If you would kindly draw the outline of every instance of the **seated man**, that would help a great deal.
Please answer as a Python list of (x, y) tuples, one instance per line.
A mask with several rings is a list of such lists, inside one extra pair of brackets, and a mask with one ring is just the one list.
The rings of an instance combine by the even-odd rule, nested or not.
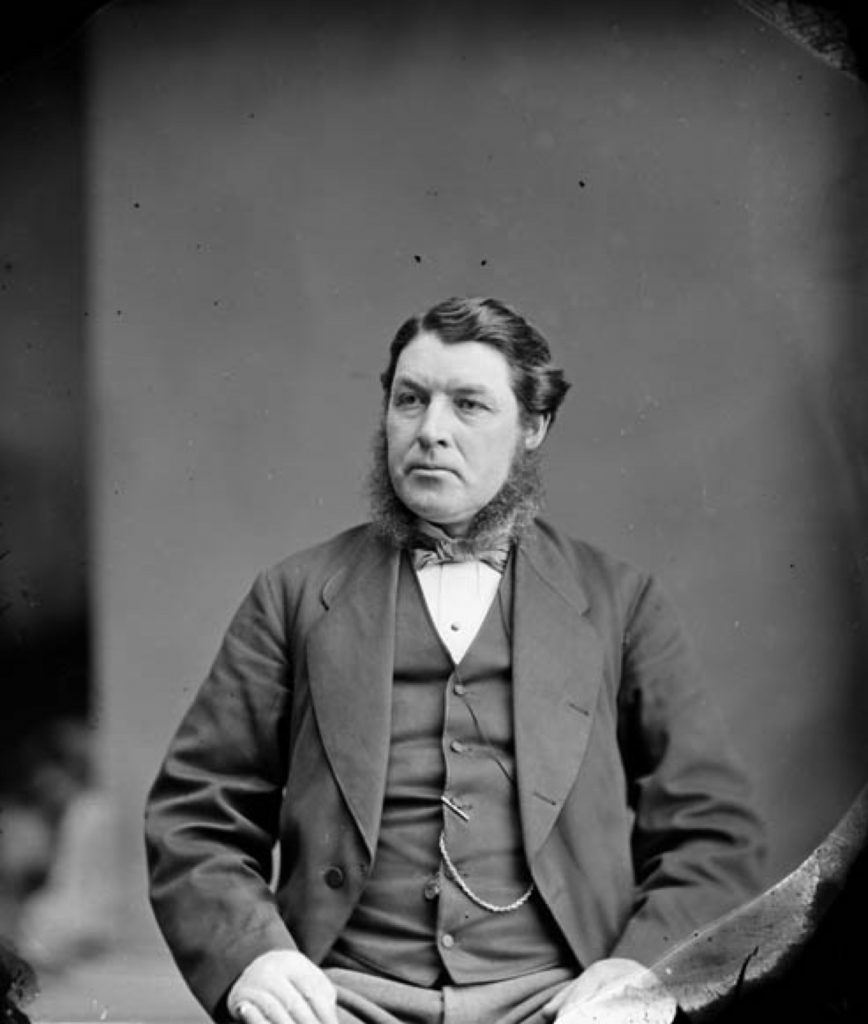
[[(674, 942), (754, 894), (762, 846), (761, 830), (670, 605), (654, 579), (540, 520), (539, 451), (568, 387), (541, 334), (514, 310), (493, 299), (450, 299), (405, 322), (394, 337), (383, 379), (384, 411), (371, 478), (373, 519), (261, 573), (234, 618), (210, 673), (179, 728), (148, 799), (147, 834), (152, 903), (163, 933), (188, 984), (211, 1016), (259, 1024), (436, 1024), (533, 1024), (590, 1006), (598, 1019), (627, 1020), (631, 1004), (644, 1020), (669, 1020), (676, 1011), (671, 996), (631, 994), (638, 973)], [(274, 892), (269, 883), (274, 842), (280, 843), (280, 869)]]

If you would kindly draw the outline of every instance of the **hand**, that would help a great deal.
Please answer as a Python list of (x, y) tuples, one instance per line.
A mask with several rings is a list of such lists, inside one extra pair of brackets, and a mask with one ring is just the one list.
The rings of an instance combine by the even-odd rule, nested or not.
[(673, 996), (667, 991), (653, 973), (637, 962), (628, 959), (612, 958), (598, 961), (590, 966), (573, 982), (555, 996), (542, 1010), (545, 1014), (563, 1024), (671, 1024), (677, 1012), (677, 1005)]
[(274, 950), (261, 955), (251, 962), (232, 986), (227, 997), (227, 1007), (233, 1018), (246, 1024), (338, 1024), (335, 988), (324, 972), (300, 952), (289, 950)]

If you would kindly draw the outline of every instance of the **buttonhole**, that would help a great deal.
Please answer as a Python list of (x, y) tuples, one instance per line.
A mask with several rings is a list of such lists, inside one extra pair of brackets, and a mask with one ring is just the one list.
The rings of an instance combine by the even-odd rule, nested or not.
[(567, 701), (568, 706), (572, 708), (582, 714), (586, 716), (590, 714), (589, 710), (583, 707), (572, 701)]
[(534, 791), (534, 795), (542, 800), (552, 806), (557, 806), (557, 801), (538, 791)]

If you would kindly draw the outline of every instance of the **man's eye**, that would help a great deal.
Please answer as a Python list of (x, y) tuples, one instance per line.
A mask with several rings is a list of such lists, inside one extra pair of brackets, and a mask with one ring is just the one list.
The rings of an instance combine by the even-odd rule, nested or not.
[(459, 410), (463, 412), (477, 412), (483, 410), (485, 406), (481, 401), (470, 398), (460, 398), (456, 400), (456, 405)]
[(418, 395), (412, 392), (398, 392), (393, 398), (393, 405), (399, 408), (411, 408), (418, 404), (420, 400)]

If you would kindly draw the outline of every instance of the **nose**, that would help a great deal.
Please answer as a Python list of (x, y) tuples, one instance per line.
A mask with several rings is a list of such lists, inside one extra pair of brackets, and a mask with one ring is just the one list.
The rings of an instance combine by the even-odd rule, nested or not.
[(446, 403), (434, 397), (429, 403), (418, 424), (417, 439), (423, 448), (428, 448), (447, 445), (449, 438), (449, 418)]

